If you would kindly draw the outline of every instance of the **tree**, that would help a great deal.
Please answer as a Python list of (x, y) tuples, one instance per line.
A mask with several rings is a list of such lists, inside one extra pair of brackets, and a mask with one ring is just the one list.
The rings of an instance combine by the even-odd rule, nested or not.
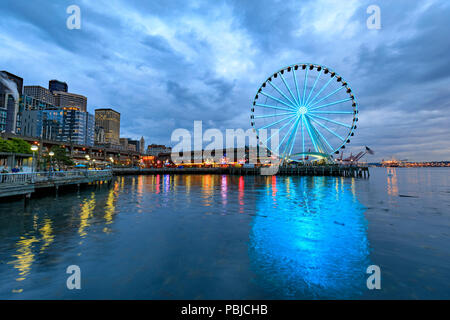
[(60, 146), (53, 146), (50, 150), (54, 152), (53, 160), (57, 162), (58, 166), (61, 166), (61, 164), (66, 165), (73, 165), (74, 163), (67, 154), (67, 153), (66, 149)]
[(23, 154), (31, 154), (30, 144), (23, 140), (18, 138), (13, 138), (9, 140), (1, 139), (0, 137), (0, 152), (20, 153)]

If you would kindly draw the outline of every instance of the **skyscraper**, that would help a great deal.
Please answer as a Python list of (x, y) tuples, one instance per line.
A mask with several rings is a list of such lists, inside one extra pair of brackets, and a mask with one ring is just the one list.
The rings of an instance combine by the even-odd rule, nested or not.
[(52, 92), (58, 91), (63, 92), (68, 92), (68, 86), (66, 82), (64, 82), (56, 80), (50, 80), (49, 83), (49, 90)]
[(20, 95), (22, 94), (23, 86), (23, 79), (13, 74), (6, 71), (1, 71), (0, 74), (0, 132), (6, 131), (7, 132), (16, 133), (18, 118), (19, 105)]
[(79, 108), (80, 112), (81, 111), (87, 112), (87, 99), (85, 96), (77, 94), (67, 92), (59, 91), (55, 91), (53, 92), (55, 104), (58, 107), (74, 107)]
[(86, 112), (83, 112), (76, 108), (59, 108), (56, 107), (43, 110), (24, 110), (22, 116), (22, 135), (34, 137), (42, 137), (43, 139), (90, 146), (94, 146), (94, 116)]
[(41, 86), (34, 85), (36, 86), (24, 86), (24, 94), (28, 96), (33, 97), (39, 100), (52, 105), (55, 105), (55, 101), (54, 96), (51, 91)]
[(103, 127), (104, 131), (105, 138), (105, 142), (114, 145), (120, 145), (120, 139), (119, 141), (120, 133), (120, 113), (112, 109), (108, 108), (103, 108), (99, 109), (95, 109), (95, 125), (99, 127)]

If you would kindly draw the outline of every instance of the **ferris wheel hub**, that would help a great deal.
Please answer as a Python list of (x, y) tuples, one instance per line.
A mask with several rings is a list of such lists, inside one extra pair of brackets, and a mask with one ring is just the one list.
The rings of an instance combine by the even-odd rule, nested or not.
[(304, 106), (302, 106), (298, 109), (297, 113), (299, 116), (304, 115), (308, 112), (308, 108)]

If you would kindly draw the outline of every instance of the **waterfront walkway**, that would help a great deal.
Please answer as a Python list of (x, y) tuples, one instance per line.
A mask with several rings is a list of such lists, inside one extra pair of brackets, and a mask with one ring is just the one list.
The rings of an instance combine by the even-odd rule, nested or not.
[(60, 186), (74, 185), (81, 186), (79, 185), (101, 181), (108, 181), (112, 179), (112, 174), (111, 170), (78, 170), (76, 171), (37, 172), (35, 173), (12, 173), (0, 174), (0, 198), (13, 196), (24, 195), (29, 198), (33, 193), (39, 189), (48, 188), (55, 188), (57, 191)]

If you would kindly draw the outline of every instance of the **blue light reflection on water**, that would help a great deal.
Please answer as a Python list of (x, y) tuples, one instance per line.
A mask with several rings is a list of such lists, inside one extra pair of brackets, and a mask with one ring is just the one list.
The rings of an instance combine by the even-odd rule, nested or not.
[(365, 208), (359, 203), (355, 195), (354, 180), (337, 178), (333, 179), (322, 177), (306, 177), (299, 179), (272, 177), (258, 198), (256, 206), (257, 212), (251, 225), (249, 253), (254, 271), (258, 274), (259, 284), (279, 297), (304, 298), (356, 298), (366, 289), (366, 269), (369, 265), (369, 245), (367, 237), (367, 222), (364, 215)]

